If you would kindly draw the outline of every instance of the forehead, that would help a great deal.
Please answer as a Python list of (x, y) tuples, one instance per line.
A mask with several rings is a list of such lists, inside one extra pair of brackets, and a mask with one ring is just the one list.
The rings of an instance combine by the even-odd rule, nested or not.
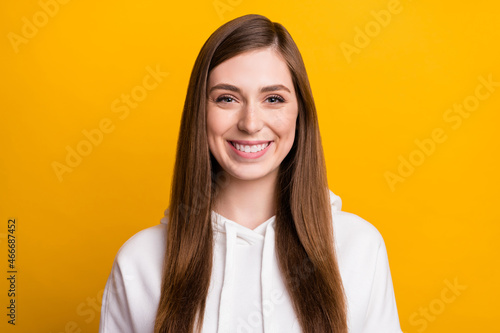
[(227, 83), (242, 87), (259, 87), (267, 85), (282, 84), (286, 86), (291, 90), (293, 89), (292, 78), (288, 67), (284, 59), (278, 52), (271, 48), (264, 48), (245, 52), (229, 59), (220, 64), (211, 71), (208, 82), (209, 87), (219, 83)]

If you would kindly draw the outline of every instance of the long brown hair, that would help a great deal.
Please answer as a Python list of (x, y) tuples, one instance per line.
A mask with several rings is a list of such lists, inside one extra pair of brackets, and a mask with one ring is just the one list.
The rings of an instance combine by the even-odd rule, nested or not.
[(213, 240), (211, 213), (217, 189), (223, 181), (217, 172), (220, 167), (210, 152), (207, 140), (206, 123), (207, 84), (210, 71), (222, 62), (246, 51), (270, 47), (274, 48), (286, 62), (291, 74), (297, 96), (299, 111), (297, 122), (295, 140), (291, 150), (281, 164), (276, 185), (276, 250), (281, 273), (303, 332), (326, 332), (347, 333), (346, 302), (336, 257), (333, 237), (332, 218), (324, 158), (315, 106), (303, 60), (297, 47), (287, 30), (281, 25), (259, 15), (247, 15), (230, 21), (219, 28), (206, 41), (197, 58), (191, 75), (181, 121), (171, 193), (167, 230), (166, 249), (161, 296), (155, 322), (155, 332), (182, 333), (201, 331), (212, 268)]

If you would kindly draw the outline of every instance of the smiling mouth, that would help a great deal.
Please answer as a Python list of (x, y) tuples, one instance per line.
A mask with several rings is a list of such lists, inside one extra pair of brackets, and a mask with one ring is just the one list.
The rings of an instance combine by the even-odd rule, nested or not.
[(229, 141), (230, 144), (238, 150), (242, 152), (250, 153), (254, 153), (259, 152), (267, 148), (272, 141), (256, 141), (256, 143), (258, 142), (259, 144), (247, 144), (247, 142), (244, 142), (238, 143), (238, 141)]

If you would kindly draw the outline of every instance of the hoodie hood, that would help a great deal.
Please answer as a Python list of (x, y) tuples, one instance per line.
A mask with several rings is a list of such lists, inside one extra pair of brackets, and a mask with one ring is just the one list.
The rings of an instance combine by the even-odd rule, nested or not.
[(337, 211), (341, 211), (342, 205), (342, 201), (340, 197), (335, 194), (330, 190), (329, 189), (330, 199), (330, 203), (332, 207), (332, 210)]

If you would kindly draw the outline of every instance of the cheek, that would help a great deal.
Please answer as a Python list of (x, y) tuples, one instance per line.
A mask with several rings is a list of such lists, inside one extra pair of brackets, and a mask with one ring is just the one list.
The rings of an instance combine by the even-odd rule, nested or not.
[(207, 112), (207, 129), (208, 141), (211, 149), (213, 149), (217, 142), (226, 131), (227, 129), (227, 117), (223, 117), (217, 110), (211, 110), (208, 107)]
[(275, 130), (278, 135), (282, 140), (291, 141), (290, 146), (293, 142), (295, 135), (296, 124), (297, 118), (297, 112), (288, 112), (283, 114), (276, 118), (274, 122), (275, 126)]

